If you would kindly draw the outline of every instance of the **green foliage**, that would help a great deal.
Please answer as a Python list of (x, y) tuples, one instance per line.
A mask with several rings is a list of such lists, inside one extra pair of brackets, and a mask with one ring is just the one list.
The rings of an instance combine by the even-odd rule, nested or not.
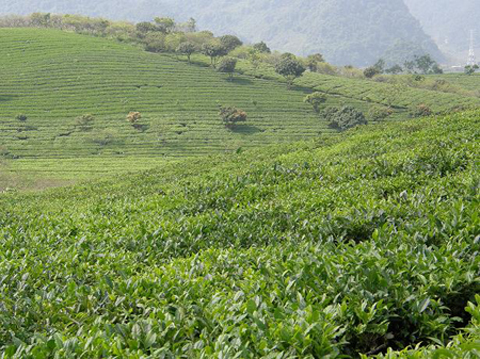
[(466, 75), (473, 75), (480, 67), (476, 64), (474, 65), (469, 65), (465, 66), (465, 67), (464, 71)]
[(363, 113), (350, 106), (345, 106), (340, 108), (334, 107), (327, 108), (323, 113), (323, 115), (328, 122), (330, 127), (340, 131), (344, 131), (348, 129), (367, 124), (367, 121)]
[(383, 349), (385, 357), (434, 358), (450, 351), (457, 357), (476, 353), (480, 315), (474, 296), (478, 294), (480, 185), (478, 171), (479, 138), (478, 112), (443, 117), (369, 126), (334, 136), (322, 136), (315, 142), (291, 144), (195, 160), (187, 159), (141, 173), (39, 193), (1, 193), (0, 198), (1, 285), (0, 350), (5, 358), (180, 358), (263, 358), (335, 358), (356, 357)]
[(310, 94), (305, 97), (304, 102), (310, 104), (313, 108), (316, 113), (320, 113), (321, 107), (327, 100), (327, 98), (324, 93), (317, 92), (313, 92), (315, 93)]
[(231, 35), (225, 35), (221, 37), (220, 36), (220, 41), (221, 45), (225, 48), (227, 52), (230, 52), (239, 47), (243, 45), (242, 41), (235, 36)]
[(313, 72), (317, 72), (319, 68), (319, 64), (324, 63), (325, 61), (322, 54), (318, 53), (310, 55), (306, 58), (306, 66), (309, 70)]
[(177, 53), (186, 55), (189, 63), (191, 63), (191, 55), (195, 53), (197, 50), (196, 45), (190, 42), (183, 42), (177, 47), (176, 51)]
[(201, 51), (204, 55), (209, 57), (211, 61), (211, 66), (214, 67), (216, 66), (216, 61), (218, 57), (224, 56), (228, 54), (228, 52), (226, 48), (222, 45), (219, 43), (208, 43), (203, 45)]
[(24, 114), (19, 114), (15, 116), (15, 119), (19, 121), (23, 122), (27, 121), (28, 117)]
[(377, 67), (373, 66), (369, 67), (364, 70), (364, 76), (367, 78), (372, 78), (377, 75), (381, 74), (381, 72)]
[(275, 66), (275, 71), (286, 79), (288, 88), (292, 88), (291, 87), (295, 79), (303, 75), (306, 69), (299, 61), (294, 58), (292, 54), (285, 53), (282, 58)]
[(262, 41), (263, 42), (255, 43), (252, 48), (261, 53), (271, 54), (271, 49), (268, 47), (266, 43)]
[(217, 67), (217, 71), (221, 72), (228, 73), (229, 77), (229, 79), (233, 79), (233, 77), (237, 63), (237, 59), (229, 57), (227, 57), (222, 59)]
[(221, 118), (225, 127), (231, 129), (235, 128), (236, 125), (240, 122), (244, 122), (247, 120), (247, 116), (246, 112), (238, 109), (234, 107), (222, 106), (221, 105), (219, 115)]

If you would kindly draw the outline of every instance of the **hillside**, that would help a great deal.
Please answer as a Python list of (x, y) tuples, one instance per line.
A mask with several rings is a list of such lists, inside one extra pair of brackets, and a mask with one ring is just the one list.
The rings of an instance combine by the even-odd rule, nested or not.
[(298, 0), (290, 1), (276, 0), (267, 2), (260, 0), (227, 1), (221, 0), (200, 0), (192, 2), (188, 0), (165, 0), (161, 2), (148, 0), (124, 1), (83, 1), (21, 0), (13, 2), (3, 0), (0, 4), (0, 13), (27, 13), (37, 11), (69, 13), (78, 13), (120, 19), (139, 20), (150, 20), (154, 14), (165, 16), (173, 16), (182, 22), (193, 16), (202, 29), (207, 29), (220, 34), (227, 33), (234, 33), (249, 42), (265, 41), (275, 49), (305, 55), (317, 52), (323, 53), (328, 61), (335, 64), (364, 66), (372, 64), (389, 53), (394, 52), (395, 60), (411, 57), (415, 53), (428, 52), (441, 61), (443, 57), (434, 43), (423, 31), (419, 23), (409, 12), (402, 0), (367, 0), (360, 2), (353, 2), (346, 0)]
[[(479, 288), (478, 273), (480, 182), (478, 171), (480, 135), (479, 112), (360, 128), (334, 138), (189, 161), (130, 176), (36, 194), (0, 194), (0, 270), (2, 274), (0, 290), (0, 349), (7, 358), (41, 358), (56, 357), (201, 358), (232, 357), (255, 358), (334, 358), (420, 346), (415, 355), (411, 353), (404, 358), (462, 357), (457, 351), (477, 351), (480, 310), (473, 303)], [(471, 331), (458, 338), (448, 350), (437, 347), (470, 325)]]
[[(425, 104), (435, 113), (444, 113), (456, 109), (480, 106), (480, 99), (419, 89), (399, 88), (389, 84), (310, 73), (296, 81), (297, 87), (290, 91), (271, 67), (264, 65), (255, 76), (248, 62), (241, 61), (233, 81), (208, 67), (209, 60), (200, 54), (193, 57), (194, 65), (172, 55), (147, 53), (140, 48), (105, 39), (46, 29), (0, 29), (0, 42), (5, 54), (0, 60), (2, 114), (0, 118), (0, 190), (7, 188), (41, 188), (71, 183), (79, 180), (109, 176), (113, 174), (151, 168), (168, 161), (234, 151), (276, 143), (284, 143), (316, 137), (320, 134), (333, 133), (324, 118), (315, 114), (310, 106), (303, 102), (305, 95), (315, 90), (327, 94), (326, 106), (353, 106), (367, 115), (371, 109), (393, 107), (392, 120), (408, 118), (416, 107)], [(248, 112), (248, 122), (228, 131), (221, 122), (218, 111), (220, 105), (234, 105)], [(140, 111), (143, 117), (135, 128), (125, 120), (129, 111)], [(96, 120), (85, 130), (78, 123), (78, 116), (93, 114)], [(15, 117), (24, 114), (28, 119), (22, 122)]]
[[(50, 180), (54, 183), (130, 170), (149, 168), (167, 160), (218, 153), (269, 144), (309, 138), (331, 130), (303, 101), (305, 90), (288, 91), (283, 83), (238, 75), (230, 82), (225, 75), (203, 66), (190, 66), (172, 56), (147, 53), (141, 49), (112, 41), (53, 30), (29, 29), (1, 29), (0, 42), (5, 54), (0, 60), (0, 90), (2, 110), (0, 117), (0, 182), (10, 187), (22, 186), (22, 178), (28, 178), (30, 182)], [(248, 122), (231, 132), (224, 128), (218, 114), (219, 105), (234, 105), (248, 112)], [(89, 131), (82, 131), (76, 123), (76, 117), (91, 113), (96, 117)], [(125, 119), (129, 111), (141, 111), (140, 129), (133, 128)], [(343, 101), (340, 97), (330, 96), (327, 103), (334, 105)], [(365, 111), (369, 108), (365, 102), (348, 101)], [(23, 122), (14, 118), (19, 114), (27, 115), (28, 120)]]
[(460, 0), (456, 1), (444, 0), (405, 0), (413, 15), (419, 19), (427, 33), (433, 37), (438, 43), (443, 48), (450, 51), (455, 55), (460, 56), (463, 61), (467, 61), (466, 52), (469, 47), (470, 30), (475, 30), (477, 41), (475, 45), (478, 49), (480, 46), (480, 26), (478, 20), (478, 15), (480, 12), (480, 2), (473, 0)]

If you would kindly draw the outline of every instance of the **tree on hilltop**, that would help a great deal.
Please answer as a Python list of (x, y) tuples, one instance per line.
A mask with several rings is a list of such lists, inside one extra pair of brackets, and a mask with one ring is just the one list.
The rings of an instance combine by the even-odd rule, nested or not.
[(275, 71), (286, 79), (288, 89), (290, 89), (295, 79), (302, 76), (306, 69), (299, 61), (294, 58), (290, 56), (292, 54), (284, 54), (283, 58), (275, 65)]

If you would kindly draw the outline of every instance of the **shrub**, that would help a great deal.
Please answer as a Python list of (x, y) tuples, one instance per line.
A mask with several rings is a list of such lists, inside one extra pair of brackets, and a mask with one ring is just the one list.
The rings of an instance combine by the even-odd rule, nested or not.
[(329, 108), (324, 111), (324, 116), (328, 122), (330, 127), (338, 130), (342, 131), (361, 125), (366, 125), (367, 121), (363, 113), (350, 106), (345, 106), (340, 108), (334, 107)]
[(76, 125), (83, 131), (85, 131), (91, 128), (91, 124), (93, 123), (95, 119), (93, 115), (89, 114), (85, 114), (76, 118)]
[(16, 120), (21, 121), (23, 122), (27, 120), (29, 118), (24, 114), (18, 114), (15, 118)]
[(127, 116), (127, 121), (131, 123), (131, 124), (135, 124), (142, 116), (140, 112), (130, 112)]
[(371, 120), (378, 121), (383, 120), (392, 115), (393, 114), (393, 110), (391, 108), (387, 107), (378, 106), (374, 106), (369, 109), (368, 116)]
[(431, 109), (425, 104), (420, 104), (415, 108), (411, 111), (412, 118), (413, 117), (424, 117), (431, 116), (433, 113)]
[(221, 72), (228, 73), (229, 77), (229, 79), (232, 79), (234, 74), (237, 63), (237, 60), (233, 58), (224, 58), (219, 64), (217, 68), (217, 71)]
[(310, 104), (313, 108), (316, 113), (320, 113), (321, 105), (326, 102), (327, 98), (326, 97), (323, 93), (317, 92), (313, 92), (315, 93), (310, 94), (305, 97), (304, 102)]
[(367, 78), (372, 78), (375, 76), (380, 74), (381, 73), (379, 69), (377, 67), (373, 66), (369, 67), (364, 70), (364, 76)]
[(246, 112), (233, 107), (221, 106), (219, 114), (226, 128), (234, 128), (236, 124), (240, 122), (244, 122), (247, 120), (247, 116)]

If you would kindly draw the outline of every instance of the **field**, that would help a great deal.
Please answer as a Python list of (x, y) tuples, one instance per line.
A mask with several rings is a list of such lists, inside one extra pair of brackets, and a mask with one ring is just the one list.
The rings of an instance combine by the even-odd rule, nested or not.
[[(232, 151), (273, 143), (282, 143), (311, 138), (332, 130), (302, 101), (309, 89), (287, 90), (283, 83), (239, 75), (229, 82), (226, 76), (206, 67), (190, 66), (171, 55), (152, 54), (135, 47), (104, 39), (53, 30), (29, 29), (0, 29), (0, 43), (5, 54), (0, 60), (0, 98), (2, 109), (0, 122), (0, 187), (42, 187), (46, 181), (55, 184), (85, 178), (101, 177), (124, 171), (151, 168), (166, 161)], [(234, 105), (248, 112), (248, 123), (231, 132), (224, 128), (218, 115), (219, 105)], [(76, 117), (90, 113), (97, 117), (90, 131), (81, 131), (75, 123)], [(140, 129), (134, 129), (125, 119), (129, 111), (140, 111), (143, 116)], [(365, 102), (348, 99), (348, 103), (366, 112), (369, 105)], [(327, 105), (337, 105), (347, 100), (338, 96), (329, 96)], [(19, 114), (27, 115), (27, 121), (22, 122), (14, 118)]]
[[(0, 29), (0, 43), (5, 54), (0, 60), (0, 102), (2, 109), (0, 116), (0, 189), (39, 189), (152, 168), (168, 162), (270, 145), (314, 138), (321, 134), (333, 133), (325, 121), (303, 102), (305, 95), (315, 90), (329, 94), (326, 106), (352, 105), (366, 114), (373, 107), (393, 106), (394, 113), (390, 120), (407, 119), (418, 104), (426, 104), (437, 114), (454, 109), (479, 106), (480, 99), (411, 88), (399, 88), (388, 84), (309, 73), (297, 81), (295, 89), (289, 91), (280, 77), (267, 65), (254, 74), (246, 61), (241, 61), (234, 81), (206, 66), (208, 59), (199, 55), (194, 56), (195, 65), (188, 65), (183, 57), (177, 58), (173, 55), (148, 53), (137, 47), (105, 39), (48, 29)], [(218, 115), (219, 105), (233, 105), (248, 112), (248, 122), (232, 131), (225, 129)], [(76, 118), (85, 114), (94, 114), (94, 124), (86, 130), (78, 126)], [(141, 111), (141, 125), (134, 129), (125, 119), (129, 111)], [(26, 121), (15, 119), (20, 113), (28, 117)]]
[[(143, 173), (34, 194), (3, 194), (0, 198), (0, 274), (0, 346), (5, 358), (331, 358), (387, 353), (387, 347), (397, 351), (420, 346), (417, 350), (397, 355), (408, 358), (456, 357), (456, 349), (473, 356), (478, 352), (480, 310), (475, 306), (475, 295), (480, 289), (478, 278), (480, 179), (479, 175), (480, 111), (437, 118), (420, 119), (365, 127), (337, 136), (320, 136), (316, 140), (170, 164)], [(448, 350), (442, 347), (455, 338)]]

